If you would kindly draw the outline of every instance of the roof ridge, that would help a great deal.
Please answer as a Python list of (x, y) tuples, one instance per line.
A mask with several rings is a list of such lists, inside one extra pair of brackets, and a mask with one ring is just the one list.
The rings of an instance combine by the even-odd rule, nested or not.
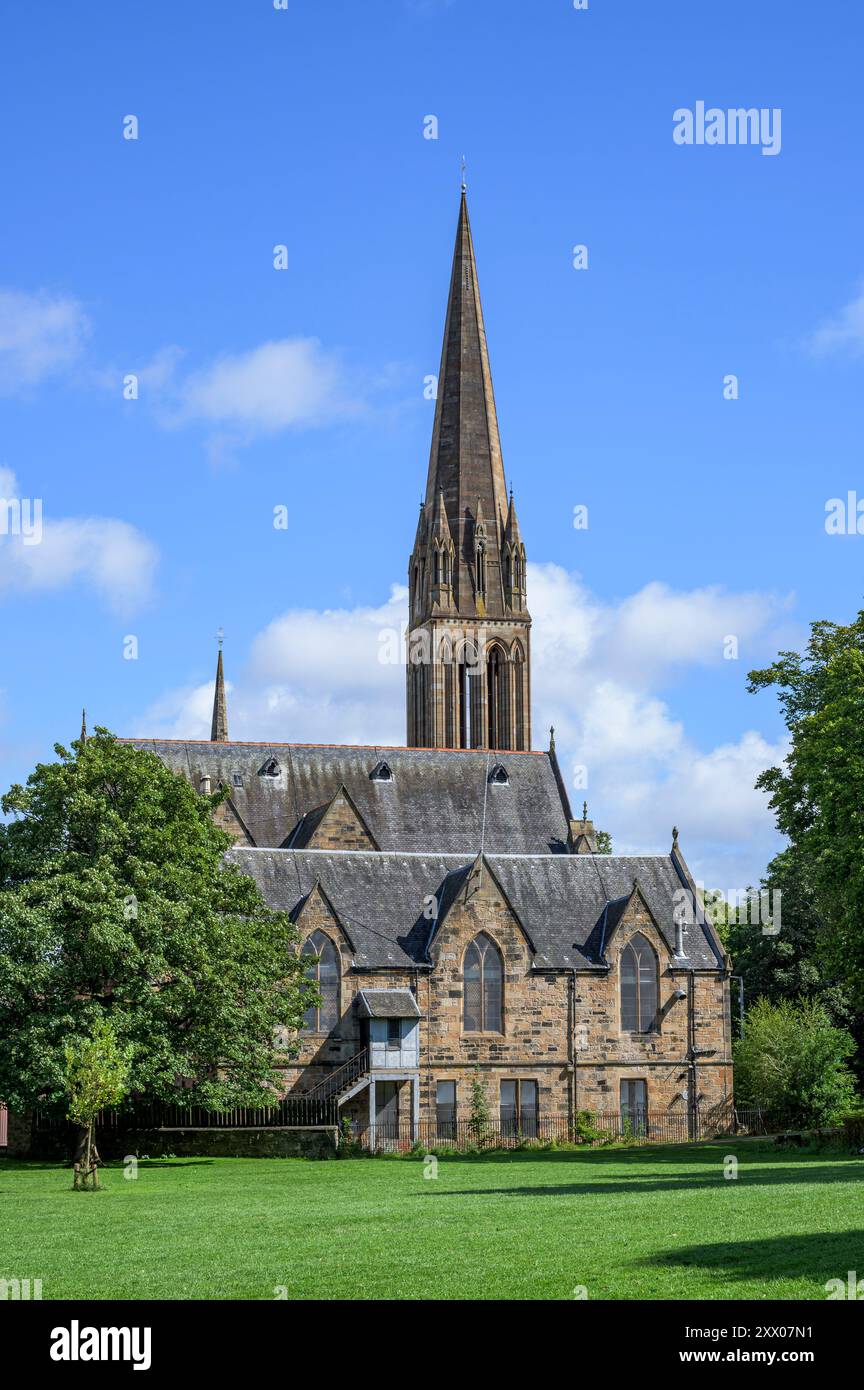
[(492, 752), (505, 756), (527, 756), (546, 757), (546, 750), (523, 749), (452, 748), (444, 747), (372, 744), (364, 745), (347, 745), (332, 743), (298, 743), (245, 740), (215, 741), (210, 739), (182, 739), (172, 738), (119, 736), (117, 742), (138, 744), (147, 743), (170, 744), (180, 746), (194, 745), (235, 748), (249, 747), (342, 749), (356, 751), (378, 750), (391, 752), (422, 753), (450, 753), (483, 755)]

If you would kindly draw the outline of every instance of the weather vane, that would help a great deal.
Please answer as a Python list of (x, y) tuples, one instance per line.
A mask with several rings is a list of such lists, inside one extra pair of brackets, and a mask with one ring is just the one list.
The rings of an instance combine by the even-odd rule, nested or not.
[(216, 635), (220, 652), (223, 646), (224, 636), (224, 629), (220, 626), (218, 630)]
[(463, 193), (467, 190), (466, 177), (466, 161), (464, 153), (461, 158), (461, 184)]

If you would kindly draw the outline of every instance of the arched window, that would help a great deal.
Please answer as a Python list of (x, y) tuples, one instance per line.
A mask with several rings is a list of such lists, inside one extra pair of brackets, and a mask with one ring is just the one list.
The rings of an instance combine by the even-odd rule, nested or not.
[(340, 979), (339, 956), (336, 947), (327, 935), (321, 931), (315, 931), (308, 939), (303, 950), (303, 958), (309, 961), (304, 977), (316, 984), (320, 995), (320, 1006), (307, 1008), (304, 1018), (303, 1029), (308, 1032), (327, 1033), (335, 1028), (339, 1020), (339, 993)]
[(657, 979), (657, 958), (647, 939), (638, 933), (632, 937), (621, 956), (620, 972), (621, 1006), (621, 1028), (623, 1032), (644, 1033), (657, 1031), (658, 988)]
[(466, 952), (464, 963), (463, 1027), (465, 1032), (503, 1032), (503, 967), (500, 953), (492, 940), (482, 932), (469, 946)]
[(516, 750), (524, 750), (527, 746), (525, 723), (525, 710), (526, 706), (525, 691), (525, 673), (526, 669), (524, 655), (521, 647), (517, 642), (512, 651), (514, 692), (514, 727), (512, 745)]
[(488, 746), (492, 748), (506, 748), (510, 745), (509, 728), (509, 685), (510, 673), (505, 653), (495, 644), (489, 651), (487, 662), (487, 704), (488, 726)]

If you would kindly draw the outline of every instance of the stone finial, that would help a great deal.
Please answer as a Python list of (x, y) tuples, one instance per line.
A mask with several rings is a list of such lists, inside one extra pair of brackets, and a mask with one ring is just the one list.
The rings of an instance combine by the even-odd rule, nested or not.
[(550, 753), (555, 753), (555, 733), (554, 726), (550, 726), (549, 734), (550, 738), (549, 749)]
[(583, 821), (588, 821), (588, 813), (587, 800), (583, 800)]
[(87, 739), (86, 714), (86, 709), (82, 709), (82, 721), (80, 738), (81, 744), (86, 743)]
[(678, 841), (679, 831), (677, 826), (673, 826), (672, 833), (672, 848), (673, 850), (678, 848)]

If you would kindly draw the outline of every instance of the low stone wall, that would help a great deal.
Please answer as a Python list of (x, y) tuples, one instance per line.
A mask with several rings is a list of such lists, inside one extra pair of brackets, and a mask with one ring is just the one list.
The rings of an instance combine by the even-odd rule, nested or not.
[[(301, 1157), (315, 1159), (334, 1158), (338, 1134), (331, 1128), (209, 1128), (201, 1128), (125, 1131), (98, 1131), (96, 1140), (103, 1160), (121, 1160), (128, 1155), (143, 1157)], [(64, 1161), (69, 1160), (74, 1140), (72, 1132), (64, 1130), (46, 1130), (33, 1133), (28, 1148), (19, 1143), (9, 1157), (26, 1157)]]

